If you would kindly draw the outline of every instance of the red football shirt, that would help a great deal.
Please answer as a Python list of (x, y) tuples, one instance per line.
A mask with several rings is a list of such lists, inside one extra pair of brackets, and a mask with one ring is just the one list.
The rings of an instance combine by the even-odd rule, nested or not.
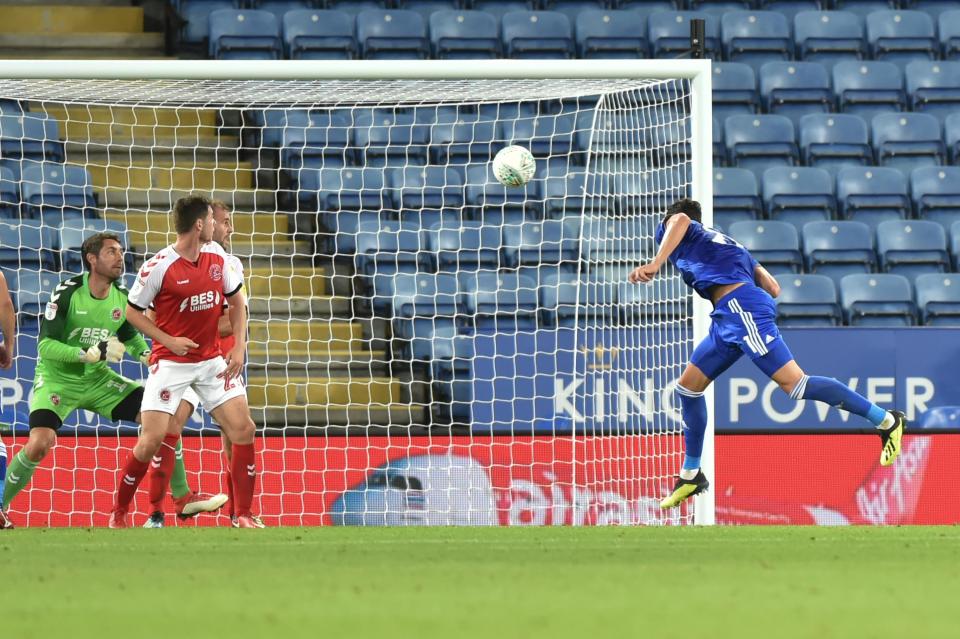
[[(236, 335), (232, 334), (225, 337), (221, 337), (221, 355), (225, 358), (230, 351), (234, 348), (236, 341)], [(227, 269), (234, 269), (242, 283), (243, 275), (243, 266), (239, 259), (232, 255), (227, 254)], [(227, 314), (227, 308), (224, 304), (224, 313)]]
[(202, 362), (221, 355), (221, 345), (218, 324), (225, 298), (237, 293), (242, 285), (242, 275), (232, 268), (227, 268), (227, 255), (218, 244), (211, 242), (202, 247), (197, 262), (192, 262), (181, 257), (172, 245), (162, 250), (142, 266), (128, 297), (128, 304), (142, 311), (153, 305), (156, 315), (155, 321), (160, 329), (174, 337), (188, 337), (200, 346), (179, 357), (155, 340), (151, 356), (151, 363), (161, 359), (185, 363)]

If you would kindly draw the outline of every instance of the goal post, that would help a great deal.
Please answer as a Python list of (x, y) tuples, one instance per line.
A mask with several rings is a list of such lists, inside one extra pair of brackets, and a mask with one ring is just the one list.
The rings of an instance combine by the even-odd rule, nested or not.
[[(80, 270), (75, 233), (120, 229), (134, 251), (133, 266), (173, 239), (165, 214), (178, 196), (196, 191), (224, 200), (234, 211), (233, 251), (246, 264), (251, 316), (247, 377), (252, 411), (261, 432), (261, 510), (272, 524), (714, 524), (713, 491), (675, 513), (657, 513), (655, 504), (679, 467), (682, 450), (681, 425), (670, 391), (694, 345), (708, 333), (710, 304), (691, 294), (668, 267), (650, 287), (627, 288), (621, 278), (628, 265), (653, 255), (653, 230), (672, 199), (688, 196), (701, 201), (705, 225), (712, 224), (711, 66), (709, 60), (271, 61), (85, 61), (0, 61), (0, 226), (5, 244), (18, 242), (20, 249), (1, 253), (0, 266), (10, 279), (27, 336), (14, 381), (0, 401), (16, 428), (3, 439), (16, 450), (25, 442), (25, 417), (36, 361), (35, 316), (60, 277)], [(10, 510), (31, 524), (88, 525), (105, 521), (119, 457), (135, 431), (82, 413), (65, 427), (63, 443)], [(185, 456), (192, 487), (218, 491), (223, 467), (215, 426), (200, 412), (186, 430)], [(492, 181), (488, 165), (497, 149), (512, 143), (530, 147), (537, 160), (537, 177), (525, 188), (506, 190)], [(713, 480), (713, 410), (709, 410), (702, 469)], [(127, 361), (120, 370), (137, 380), (146, 372)]]

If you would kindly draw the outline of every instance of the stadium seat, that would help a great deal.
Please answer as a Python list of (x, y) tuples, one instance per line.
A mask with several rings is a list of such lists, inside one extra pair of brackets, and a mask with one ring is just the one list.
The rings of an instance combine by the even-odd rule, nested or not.
[(744, 246), (772, 274), (797, 273), (802, 269), (802, 257), (800, 249), (799, 235), (794, 225), (773, 220), (768, 221), (740, 222), (732, 224), (728, 229), (728, 235)]
[(454, 168), (441, 166), (408, 166), (391, 169), (388, 174), (388, 183), (391, 189), (395, 208), (402, 211), (433, 209), (439, 210), (444, 209), (461, 208), (464, 202), (464, 194), (463, 175)]
[(777, 277), (780, 288), (780, 294), (776, 299), (778, 325), (782, 327), (823, 327), (838, 326), (843, 322), (834, 280), (826, 276), (814, 274), (785, 274)]
[(942, 50), (942, 55), (945, 60), (955, 60), (960, 59), (960, 9), (954, 9), (942, 12), (938, 20), (940, 43)]
[(904, 93), (902, 71), (894, 64), (889, 62), (869, 61), (858, 62), (850, 61), (842, 61), (833, 66), (833, 85), (839, 110), (847, 113), (859, 115), (868, 120), (878, 113), (899, 112), (906, 109), (906, 98)]
[(464, 6), (457, 0), (397, 0), (390, 6), (397, 8), (412, 11), (418, 13), (426, 23), (429, 27), (431, 15), (441, 11), (455, 11)]
[(180, 17), (184, 22), (180, 32), (180, 40), (184, 43), (197, 45), (206, 41), (209, 35), (209, 15), (215, 11), (222, 10), (231, 10), (235, 7), (233, 0), (181, 0), (177, 11)]
[(885, 167), (843, 167), (837, 174), (837, 199), (841, 217), (848, 220), (862, 222), (874, 229), (882, 222), (890, 220), (900, 220), (910, 216), (911, 207), (906, 178), (899, 170)]
[(320, 0), (327, 8), (348, 13), (354, 16), (358, 15), (360, 12), (368, 10), (377, 10), (389, 5), (387, 2), (378, 2), (375, 0)]
[(501, 23), (501, 31), (505, 56), (511, 58), (556, 59), (566, 59), (575, 57), (576, 49), (570, 22), (565, 14), (549, 11), (518, 11), (504, 14)]
[(713, 168), (714, 179), (713, 184), (714, 224), (727, 231), (733, 223), (741, 221), (751, 221), (761, 217), (762, 205), (757, 180), (753, 172), (746, 169), (734, 168)]
[(374, 227), (372, 222), (363, 221), (358, 228), (356, 247), (356, 264), (360, 273), (374, 278), (376, 290), (376, 278), (390, 276), (399, 273), (415, 273), (421, 270), (427, 270), (430, 264), (428, 257), (423, 249), (424, 244), (420, 227), (407, 227), (396, 221), (379, 220)]
[(21, 115), (9, 114), (0, 114), (0, 157), (10, 160), (23, 159), (41, 161), (45, 159), (56, 162), (62, 162), (64, 157), (64, 147), (59, 138), (59, 129), (57, 120), (44, 114), (25, 113)]
[(949, 114), (944, 120), (944, 138), (951, 163), (960, 162), (960, 112)]
[(509, 264), (517, 267), (530, 265), (555, 264), (566, 262), (576, 262), (580, 257), (579, 225), (572, 221), (548, 220), (541, 222), (528, 222), (519, 226), (507, 225), (503, 227), (503, 237), (504, 253)]
[[(578, 283), (574, 275), (573, 279), (560, 277), (548, 280), (539, 286), (540, 303), (544, 323), (551, 326), (566, 327), (601, 325), (609, 325), (610, 320), (618, 314), (618, 292), (628, 290), (620, 284), (582, 281)], [(632, 284), (631, 289), (640, 289), (639, 295), (645, 293), (644, 288)]]
[(647, 22), (645, 17), (638, 12), (610, 10), (585, 10), (577, 16), (575, 24), (578, 53), (579, 58), (621, 58), (632, 59), (649, 57), (647, 39)]
[(420, 14), (412, 11), (400, 10), (368, 10), (358, 13), (356, 25), (357, 39), (360, 43), (363, 59), (424, 59), (429, 57), (430, 49), (427, 34), (426, 24)]
[[(544, 215), (548, 218), (560, 219), (568, 215), (581, 215), (584, 209), (584, 201), (587, 194), (587, 173), (580, 171), (571, 171), (559, 176), (549, 176), (544, 179)], [(595, 187), (589, 190), (593, 197), (602, 197), (602, 194), (596, 192)], [(592, 184), (598, 183), (595, 177), (591, 176)]]
[(705, 23), (705, 38), (704, 42), (708, 57), (719, 59), (721, 54), (720, 33), (720, 21), (716, 15), (701, 12), (675, 11), (661, 11), (650, 14), (648, 18), (648, 40), (650, 44), (651, 54), (654, 58), (673, 58), (684, 54), (690, 49), (690, 19), (703, 19)]
[(537, 157), (546, 157), (567, 156), (574, 145), (574, 136), (577, 129), (577, 113), (541, 114), (535, 118), (522, 118), (514, 120), (502, 120), (499, 124), (499, 137), (507, 144), (516, 144), (526, 147)]
[(846, 166), (868, 165), (873, 163), (873, 153), (869, 141), (869, 133), (866, 122), (858, 116), (846, 114), (809, 114), (800, 119), (799, 132), (800, 149), (803, 161), (806, 165), (835, 171)]
[(868, 53), (862, 20), (856, 14), (840, 11), (811, 11), (798, 13), (794, 19), (794, 27), (797, 58), (832, 66), (839, 61), (854, 61), (866, 58)]
[(900, 114), (881, 114), (874, 117), (871, 123), (871, 132), (872, 142), (878, 164), (898, 168), (906, 173), (917, 167), (943, 164), (946, 158), (946, 152), (942, 137), (940, 122), (933, 116), (920, 113), (902, 113)]
[(368, 125), (354, 126), (354, 141), (359, 150), (361, 164), (365, 166), (401, 166), (412, 165), (421, 166), (427, 164), (428, 146), (430, 139), (430, 125), (418, 124), (412, 113), (379, 114), (375, 121)]
[(752, 65), (756, 71), (766, 62), (793, 59), (793, 42), (790, 25), (785, 15), (771, 11), (725, 11), (721, 18), (721, 33), (725, 59), (734, 62), (742, 62)]
[(532, 180), (522, 188), (507, 188), (497, 182), (492, 173), (492, 167), (486, 166), (469, 166), (466, 175), (466, 201), (468, 205), (484, 209), (484, 214), (495, 210), (503, 215), (514, 213), (521, 215), (528, 211), (533, 217), (540, 217), (542, 210), (541, 190), (542, 182), (538, 180)]
[(874, 12), (888, 10), (897, 8), (897, 4), (898, 0), (833, 0), (833, 7), (837, 10), (851, 12), (865, 20), (868, 15)]
[(802, 230), (802, 243), (807, 266), (807, 272), (827, 275), (837, 283), (843, 276), (853, 273), (868, 273), (874, 270), (876, 260), (872, 230), (865, 224), (853, 221), (825, 221), (807, 223)]
[(934, 274), (920, 274), (914, 282), (918, 310), (922, 324), (930, 326), (945, 326), (960, 327), (960, 274)]
[(467, 313), (473, 316), (475, 329), (493, 328), (499, 331), (515, 329), (533, 329), (536, 325), (536, 315), (539, 309), (537, 288), (531, 280), (515, 274), (482, 271), (475, 273), (467, 273), (461, 280), (461, 289)]
[(919, 220), (882, 222), (877, 228), (877, 248), (881, 266), (883, 271), (903, 275), (912, 281), (920, 274), (944, 272), (950, 268), (946, 234), (942, 226), (934, 222)]
[(677, 9), (678, 3), (673, 0), (614, 0), (611, 2), (607, 2), (608, 5), (623, 10), (629, 10), (637, 12), (647, 17), (654, 13), (673, 11)]
[(430, 36), (434, 57), (438, 59), (479, 59), (498, 58), (501, 54), (501, 42), (499, 28), (496, 18), (487, 12), (478, 11), (452, 10), (435, 12), (429, 17)]
[(435, 261), (438, 270), (451, 272), (470, 271), (481, 269), (497, 269), (501, 264), (501, 252), (503, 248), (501, 227), (476, 221), (463, 221), (459, 227), (436, 227), (429, 230), (428, 235), (429, 257)]
[(0, 219), (5, 218), (18, 218), (20, 205), (19, 188), (12, 171), (5, 167), (0, 166)]
[(52, 227), (58, 227), (64, 219), (75, 217), (97, 217), (94, 209), (96, 202), (91, 179), (87, 171), (81, 166), (59, 164), (51, 162), (31, 162), (25, 164), (22, 175), (21, 194), (23, 205), (22, 213), (30, 217), (41, 219)]
[(916, 306), (913, 300), (912, 288), (908, 279), (900, 275), (885, 273), (875, 274), (849, 274), (840, 280), (840, 292), (841, 302), (847, 323), (852, 326), (869, 326), (878, 327), (901, 326), (912, 326), (916, 324)]
[(330, 211), (351, 210), (360, 210), (377, 211), (390, 209), (392, 204), (389, 189), (386, 188), (384, 170), (380, 168), (343, 167), (343, 168), (325, 168), (320, 170), (318, 190), (320, 199), (320, 210)]
[(756, 77), (753, 68), (746, 64), (740, 63), (733, 63), (715, 62), (713, 66), (712, 96), (713, 100), (713, 116), (722, 122), (731, 115), (748, 115), (756, 113), (759, 109), (759, 102), (756, 85)]
[(288, 128), (306, 129), (310, 122), (310, 112), (304, 109), (268, 109), (249, 113), (248, 118), (251, 127), (259, 127), (259, 141), (255, 137), (250, 146), (257, 145), (271, 149), (280, 149), (283, 145), (283, 135)]
[(930, 114), (935, 116), (943, 122), (949, 115), (960, 110), (960, 61), (913, 61), (907, 65), (905, 74), (911, 110)]
[(690, 10), (701, 11), (719, 15), (732, 11), (740, 11), (753, 8), (753, 0), (687, 0), (686, 7)]
[(344, 12), (325, 10), (298, 10), (286, 13), (282, 18), (283, 28), (283, 35), (288, 57), (292, 59), (356, 59), (359, 53), (359, 46), (354, 35), (354, 17)]
[(284, 16), (289, 12), (303, 10), (311, 10), (317, 8), (317, 4), (311, 0), (254, 0), (253, 2), (249, 2), (244, 6), (254, 9), (266, 11), (273, 13), (278, 22), (282, 24)]
[(356, 252), (358, 234), (361, 224), (367, 223), (365, 228), (378, 228), (381, 221), (389, 220), (388, 214), (377, 211), (322, 211), (318, 212), (318, 240), (329, 253), (337, 258), (352, 255)]
[(472, 9), (488, 13), (496, 18), (500, 22), (507, 13), (529, 11), (537, 8), (540, 4), (535, 0), (517, 0), (513, 1), (509, 0), (464, 0), (464, 3)]
[(723, 128), (719, 123), (715, 117), (712, 120), (713, 166), (718, 167), (726, 166), (727, 162)]
[(571, 25), (575, 25), (578, 17), (585, 11), (608, 9), (612, 9), (611, 3), (609, 3), (604, 0), (539, 0), (538, 8), (562, 13), (567, 16)]
[[(353, 153), (349, 148), (352, 141), (350, 120), (343, 113), (327, 111), (305, 115), (287, 118), (279, 128), (264, 129), (264, 139), (268, 136), (268, 131), (280, 131), (280, 169), (295, 170), (303, 167), (320, 168), (329, 164), (328, 159), (333, 158), (346, 163)], [(265, 139), (264, 146), (269, 141)]]
[(772, 219), (790, 223), (799, 231), (808, 222), (829, 220), (835, 216), (836, 208), (833, 179), (827, 171), (812, 167), (774, 167), (762, 172), (761, 187), (767, 215)]
[(821, 114), (833, 111), (833, 96), (827, 71), (823, 65), (812, 62), (768, 62), (760, 69), (760, 93), (765, 112), (789, 117), (796, 128), (803, 116), (810, 114)]
[(394, 276), (394, 289), (392, 303), (395, 318), (433, 317), (440, 316), (454, 317), (458, 310), (458, 283), (455, 275), (447, 273), (428, 274), (424, 273), (399, 273)]
[(922, 219), (939, 223), (945, 229), (950, 229), (954, 223), (960, 221), (960, 168), (953, 166), (947, 167), (922, 167), (914, 170), (911, 174), (911, 192), (916, 214)]
[(725, 141), (730, 165), (750, 169), (757, 175), (770, 166), (786, 165), (790, 166), (796, 163), (799, 155), (795, 141), (794, 128), (790, 120), (784, 116), (774, 115), (743, 115), (729, 117), (725, 122)]
[(918, 11), (887, 10), (871, 12), (866, 18), (866, 31), (873, 59), (893, 62), (903, 67), (908, 63), (915, 60), (932, 60), (939, 57), (939, 49), (934, 22), (928, 14)]
[(3, 240), (0, 244), (0, 267), (6, 268), (8, 273), (21, 269), (28, 270), (52, 270), (60, 267), (57, 257), (57, 244), (52, 227), (44, 225), (38, 220), (29, 219), (15, 220), (0, 219), (0, 236)]
[(210, 58), (219, 59), (263, 60), (281, 59), (283, 56), (280, 24), (275, 15), (267, 11), (221, 9), (211, 13), (209, 17), (209, 36), (208, 53)]
[(468, 165), (480, 162), (487, 162), (502, 146), (502, 142), (498, 141), (498, 122), (491, 120), (470, 121), (438, 124), (432, 127), (430, 153), (431, 162), (437, 164)]
[(49, 300), (51, 293), (60, 282), (62, 278), (61, 274), (44, 271), (40, 272), (22, 269), (17, 272), (16, 282), (17, 288), (15, 298), (17, 312), (29, 318), (38, 317)]

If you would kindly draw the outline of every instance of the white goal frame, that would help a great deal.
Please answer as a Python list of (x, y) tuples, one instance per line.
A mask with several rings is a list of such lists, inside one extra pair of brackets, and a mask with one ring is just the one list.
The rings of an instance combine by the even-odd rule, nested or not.
[[(0, 60), (0, 78), (35, 80), (387, 80), (610, 79), (690, 80), (692, 89), (691, 112), (692, 127), (691, 138), (692, 197), (702, 204), (703, 224), (709, 226), (713, 223), (712, 190), (712, 69), (710, 60), (543, 60), (307, 61), (129, 60)], [(714, 396), (711, 385), (705, 395), (708, 406), (708, 419), (701, 462), (703, 471), (715, 481), (714, 422)], [(693, 338), (695, 344), (708, 335), (710, 304), (694, 295)], [(715, 524), (714, 490), (696, 497), (694, 523), (699, 525)]]

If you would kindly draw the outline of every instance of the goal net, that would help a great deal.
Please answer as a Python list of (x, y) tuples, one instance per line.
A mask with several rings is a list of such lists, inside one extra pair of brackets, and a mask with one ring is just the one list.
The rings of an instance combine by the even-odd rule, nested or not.
[[(597, 79), (593, 66), (541, 62), (462, 73), (464, 66), (331, 64), (318, 79), (202, 79), (222, 76), (223, 65), (178, 65), (160, 75), (197, 79), (84, 79), (59, 68), (56, 79), (31, 79), (28, 69), (0, 82), (0, 265), (10, 284), (19, 319), (18, 358), (10, 376), (0, 378), (3, 436), (12, 456), (25, 443), (42, 309), (60, 280), (83, 269), (78, 248), (85, 237), (102, 229), (120, 233), (127, 251), (127, 285), (142, 261), (174, 240), (168, 213), (177, 197), (196, 191), (229, 205), (235, 230), (228, 249), (243, 260), (250, 311), (247, 380), (250, 408), (258, 428), (258, 496), (255, 505), (269, 525), (584, 525), (712, 522), (711, 497), (666, 513), (656, 508), (682, 462), (682, 425), (671, 391), (704, 324), (700, 308), (669, 267), (649, 286), (627, 284), (626, 273), (655, 254), (654, 233), (666, 207), (678, 197), (701, 197), (708, 217), (710, 149), (708, 63), (617, 63), (618, 74)], [(137, 427), (78, 410), (60, 429), (58, 445), (8, 509), (22, 525), (104, 525), (109, 512), (119, 464), (135, 441)], [(223, 446), (216, 425), (199, 410), (184, 431), (183, 450), (192, 489), (225, 493)], [(521, 144), (537, 157), (536, 177), (523, 188), (504, 188), (493, 179), (490, 162), (500, 147)], [(118, 369), (136, 381), (147, 375), (139, 364), (126, 360)], [(147, 515), (146, 490), (140, 490), (134, 524)], [(224, 524), (226, 518), (209, 516), (198, 524)]]

